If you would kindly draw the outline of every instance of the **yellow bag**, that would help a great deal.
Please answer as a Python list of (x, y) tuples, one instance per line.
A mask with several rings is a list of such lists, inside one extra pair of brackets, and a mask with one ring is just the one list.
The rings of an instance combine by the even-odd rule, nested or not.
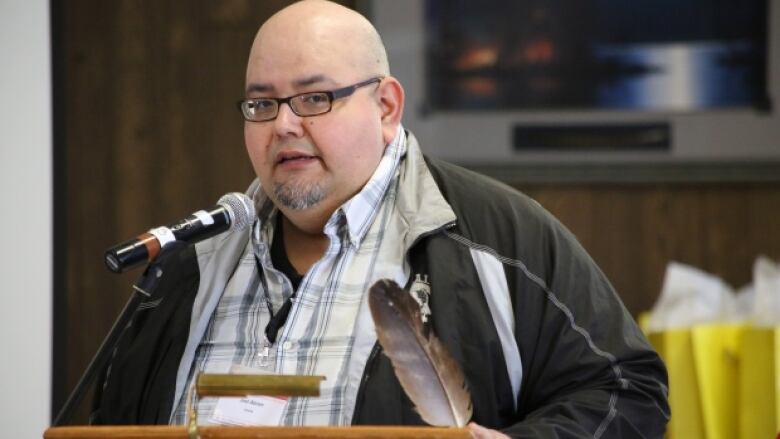
[(775, 438), (780, 430), (780, 327), (772, 328), (760, 328), (748, 327), (742, 334), (739, 353), (740, 363), (739, 380), (740, 384), (739, 393), (739, 435), (740, 439), (757, 438)]
[(671, 330), (662, 332), (650, 333), (648, 338), (665, 362), (669, 377), (669, 401), (672, 415), (667, 428), (667, 439), (705, 439), (699, 395), (699, 389), (694, 364), (691, 330)]
[(747, 439), (774, 438), (780, 427), (780, 410), (777, 405), (780, 395), (780, 330), (754, 328), (743, 324), (712, 324), (708, 325), (698, 325), (690, 329), (672, 330), (648, 334), (648, 338), (665, 361), (669, 373), (670, 403), (672, 414), (667, 435), (668, 439)]
[(745, 325), (732, 325), (715, 324), (695, 326), (692, 330), (692, 341), (697, 380), (699, 384), (699, 395), (706, 436), (709, 439), (736, 439), (739, 427), (738, 421), (739, 363), (739, 343), (741, 335), (745, 328)]

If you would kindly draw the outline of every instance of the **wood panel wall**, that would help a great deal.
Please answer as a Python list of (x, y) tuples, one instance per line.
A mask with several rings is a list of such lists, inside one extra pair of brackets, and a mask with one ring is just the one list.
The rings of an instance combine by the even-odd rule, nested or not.
[[(60, 408), (128, 297), (136, 273), (113, 275), (103, 267), (103, 250), (150, 227), (175, 220), (216, 201), (222, 193), (244, 189), (254, 177), (243, 147), (242, 121), (233, 103), (242, 96), (246, 57), (258, 25), (273, 12), (291, 1), (209, 0), (142, 1), (134, 0), (54, 2), (53, 26), (55, 42), (55, 124), (56, 128), (55, 249), (59, 283), (55, 286), (54, 413)], [(613, 281), (632, 314), (650, 308), (658, 293), (665, 264), (671, 259), (690, 263), (722, 276), (737, 286), (749, 280), (752, 261), (759, 252), (780, 259), (780, 188), (776, 185), (517, 185), (559, 217), (574, 232)], [(85, 422), (87, 410), (82, 409), (75, 421)]]
[(760, 253), (780, 261), (780, 184), (745, 184), (603, 185), (553, 185), (535, 186), (516, 184), (519, 188), (542, 204), (573, 232), (613, 283), (627, 307), (634, 315), (651, 308), (661, 289), (664, 272), (668, 262), (672, 260), (692, 265), (719, 276), (736, 288), (751, 282), (753, 261)]

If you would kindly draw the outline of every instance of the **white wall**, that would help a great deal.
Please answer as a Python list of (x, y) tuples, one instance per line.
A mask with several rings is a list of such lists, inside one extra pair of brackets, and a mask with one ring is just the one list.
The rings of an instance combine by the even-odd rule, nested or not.
[(4, 243), (0, 258), (0, 414), (1, 436), (9, 438), (40, 438), (50, 422), (51, 388), (52, 251), (52, 115), (49, 9), (48, 0), (0, 0), (0, 119), (0, 232)]

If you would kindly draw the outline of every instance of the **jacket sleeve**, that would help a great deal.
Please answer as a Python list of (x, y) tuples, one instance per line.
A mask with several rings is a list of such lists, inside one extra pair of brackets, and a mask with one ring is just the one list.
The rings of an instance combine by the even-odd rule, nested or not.
[(518, 401), (519, 423), (504, 429), (505, 433), (518, 438), (662, 438), (670, 413), (667, 401), (667, 376), (664, 364), (651, 347), (603, 274), (572, 235), (545, 211), (538, 209), (528, 231), (529, 218), (524, 219), (525, 235), (517, 237), (515, 252), (519, 257), (505, 265), (513, 303), (516, 329), (515, 336), (522, 357), (523, 377)]
[(121, 335), (109, 365), (104, 370), (96, 388), (90, 422), (94, 424), (117, 425), (136, 425), (168, 424), (175, 385), (176, 370), (188, 336), (190, 313), (199, 282), (199, 273), (194, 246), (190, 246), (169, 257), (162, 266), (164, 274), (153, 294), (142, 303), (135, 312), (132, 322)]

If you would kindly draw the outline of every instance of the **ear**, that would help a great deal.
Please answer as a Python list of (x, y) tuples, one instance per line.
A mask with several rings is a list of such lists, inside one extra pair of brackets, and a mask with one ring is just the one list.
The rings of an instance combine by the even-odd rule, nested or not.
[(405, 94), (402, 86), (398, 80), (392, 76), (388, 76), (382, 80), (377, 91), (381, 113), (381, 118), (382, 132), (384, 143), (387, 144), (391, 142), (395, 136), (402, 117), (404, 105)]

